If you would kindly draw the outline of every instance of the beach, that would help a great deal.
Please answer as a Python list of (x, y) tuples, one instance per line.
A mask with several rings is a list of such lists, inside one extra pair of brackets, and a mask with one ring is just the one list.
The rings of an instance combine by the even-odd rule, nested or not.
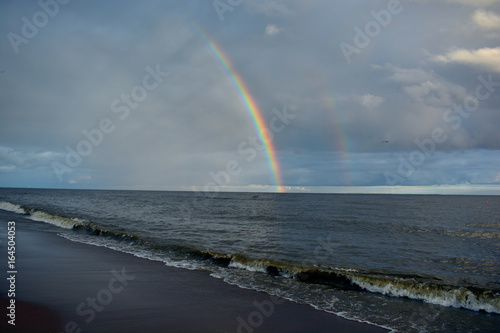
[[(210, 276), (208, 272), (170, 267), (161, 262), (144, 259), (102, 247), (72, 242), (51, 232), (23, 230), (23, 224), (32, 222), (10, 212), (0, 211), (2, 234), (6, 235), (8, 221), (16, 221), (16, 268), (15, 299), (16, 303), (15, 326), (7, 323), (8, 317), (4, 315), (0, 328), (5, 332), (227, 332), (382, 332), (386, 330), (374, 326), (344, 319), (338, 316), (261, 292), (243, 289)], [(2, 279), (2, 306), (8, 304), (7, 293), (9, 286), (6, 279)], [(5, 264), (1, 267), (6, 267), (7, 261), (6, 236), (3, 236), (1, 244)]]

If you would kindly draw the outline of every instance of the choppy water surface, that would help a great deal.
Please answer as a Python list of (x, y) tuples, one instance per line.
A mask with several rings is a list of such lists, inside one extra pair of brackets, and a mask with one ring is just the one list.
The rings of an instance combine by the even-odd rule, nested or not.
[(350, 318), (369, 322), (403, 332), (494, 332), (500, 325), (500, 196), (367, 195), (239, 193), (220, 193), (209, 198), (202, 193), (182, 192), (0, 189), (0, 208), (28, 217), (33, 222), (25, 227), (56, 232), (71, 240), (95, 244), (135, 254), (145, 258), (164, 261), (168, 265), (193, 269), (204, 269), (227, 282), (281, 296)]

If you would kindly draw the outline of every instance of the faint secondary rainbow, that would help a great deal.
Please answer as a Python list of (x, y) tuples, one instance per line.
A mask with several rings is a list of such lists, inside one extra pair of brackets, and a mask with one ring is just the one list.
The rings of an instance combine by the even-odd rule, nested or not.
[(327, 76), (323, 73), (319, 73), (316, 78), (316, 83), (318, 84), (321, 98), (321, 104), (324, 107), (330, 121), (331, 127), (331, 132), (337, 158), (336, 163), (340, 167), (343, 177), (341, 185), (344, 186), (353, 186), (352, 159), (350, 155), (351, 149), (347, 134), (342, 125), (343, 121), (341, 112), (336, 104), (333, 91), (336, 90), (331, 86), (331, 82)]
[(351, 158), (349, 155), (349, 143), (345, 132), (341, 125), (341, 117), (338, 108), (336, 107), (334, 98), (330, 95), (326, 95), (323, 99), (323, 102), (328, 109), (328, 113), (332, 127), (332, 131), (331, 132), (334, 137), (334, 141), (339, 158), (339, 164), (342, 170), (344, 182), (341, 186), (353, 186), (353, 181), (351, 171)]
[(206, 44), (214, 57), (221, 66), (237, 91), (251, 118), (255, 129), (260, 139), (263, 144), (271, 172), (279, 193), (285, 192), (285, 189), (283, 185), (281, 173), (275, 147), (272, 142), (266, 134), (267, 127), (263, 116), (255, 100), (252, 96), (240, 75), (238, 73), (234, 68), (230, 60), (221, 48), (217, 45), (215, 41), (211, 40), (193, 23), (189, 22), (190, 25)]

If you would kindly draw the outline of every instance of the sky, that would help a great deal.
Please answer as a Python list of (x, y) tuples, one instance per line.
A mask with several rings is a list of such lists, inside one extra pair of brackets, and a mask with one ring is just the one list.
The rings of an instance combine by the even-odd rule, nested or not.
[(500, 0), (421, 0), (325, 1), (315, 0), (113, 1), (40, 0), (42, 1), (0, 1), (0, 187), (71, 188), (160, 190), (385, 193), (500, 194)]

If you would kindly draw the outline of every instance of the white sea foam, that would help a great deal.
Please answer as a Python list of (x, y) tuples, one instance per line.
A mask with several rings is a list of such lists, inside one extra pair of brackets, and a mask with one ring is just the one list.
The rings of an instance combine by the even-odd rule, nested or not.
[(75, 218), (68, 218), (64, 217), (56, 216), (40, 211), (33, 211), (29, 217), (31, 220), (43, 222), (57, 226), (66, 229), (72, 229), (75, 225), (80, 225), (84, 222)]
[(74, 234), (65, 234), (61, 233), (60, 236), (71, 241), (103, 247), (113, 250), (133, 255), (139, 258), (145, 259), (153, 261), (157, 261), (165, 263), (167, 266), (179, 268), (184, 268), (190, 270), (204, 269), (203, 264), (192, 261), (186, 260), (175, 260), (164, 255), (155, 254), (146, 248), (142, 248), (136, 244), (133, 246), (128, 246), (122, 242), (107, 238), (91, 237), (93, 236)]
[(59, 216), (55, 216), (42, 211), (39, 211), (31, 209), (26, 210), (26, 209), (19, 205), (6, 202), (0, 202), (0, 209), (6, 210), (12, 212), (19, 214), (27, 215), (26, 218), (36, 221), (42, 222), (50, 224), (66, 229), (71, 229), (75, 226), (84, 224), (85, 222), (79, 219), (75, 218), (68, 218)]
[(26, 214), (26, 211), (20, 205), (14, 204), (7, 202), (0, 202), (0, 209), (16, 213), (21, 214)]
[(246, 270), (254, 272), (266, 272), (266, 268), (267, 266), (263, 264), (261, 265), (258, 264), (254, 262), (250, 265), (247, 265), (240, 262), (234, 260), (234, 259), (230, 262), (229, 266), (230, 268), (234, 268)]
[(354, 283), (367, 290), (395, 297), (406, 297), (412, 299), (421, 300), (428, 303), (450, 307), (461, 308), (477, 311), (483, 311), (500, 314), (500, 294), (492, 292), (474, 292), (464, 287), (456, 287), (435, 285), (427, 283), (421, 283), (411, 279), (399, 279), (391, 281), (383, 279), (370, 279), (351, 276), (350, 278)]

